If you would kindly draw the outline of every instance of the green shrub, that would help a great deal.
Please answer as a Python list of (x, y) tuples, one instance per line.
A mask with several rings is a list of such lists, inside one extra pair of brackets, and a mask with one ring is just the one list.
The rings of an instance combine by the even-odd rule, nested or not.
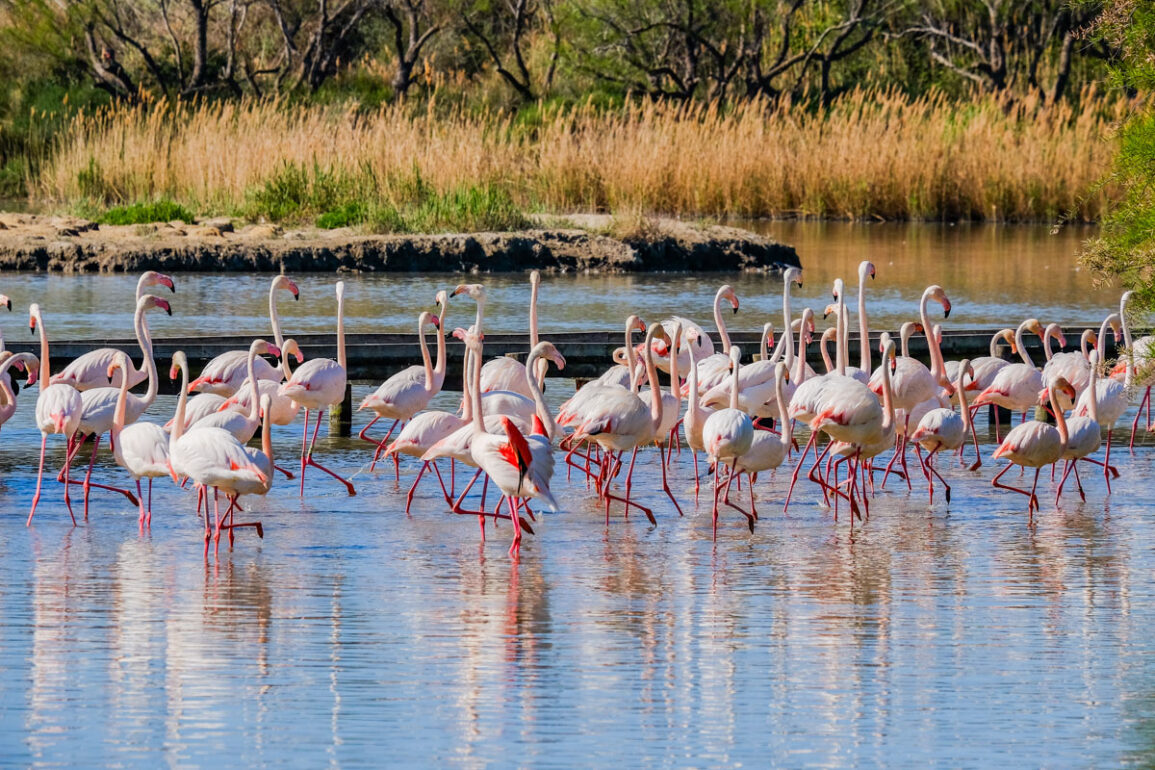
[(101, 223), (111, 225), (131, 225), (158, 222), (180, 221), (192, 224), (195, 218), (191, 212), (182, 206), (174, 202), (166, 200), (149, 202), (142, 202), (111, 208), (96, 219)]

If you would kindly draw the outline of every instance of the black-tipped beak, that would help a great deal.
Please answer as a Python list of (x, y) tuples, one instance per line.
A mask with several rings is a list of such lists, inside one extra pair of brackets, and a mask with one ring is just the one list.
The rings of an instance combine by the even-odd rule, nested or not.
[(944, 311), (944, 319), (949, 318), (949, 317), (951, 310), (952, 309), (948, 308)]
[(12, 309), (12, 304), (11, 299), (7, 299), (6, 306), (9, 311), (13, 310)]
[(172, 314), (171, 306), (169, 306), (165, 308), (167, 315), (171, 318)]
[(171, 283), (170, 283), (169, 287), (171, 293), (175, 294), (175, 282)]
[(739, 309), (738, 307), (734, 307), (733, 310), (733, 314), (735, 315), (738, 313)]

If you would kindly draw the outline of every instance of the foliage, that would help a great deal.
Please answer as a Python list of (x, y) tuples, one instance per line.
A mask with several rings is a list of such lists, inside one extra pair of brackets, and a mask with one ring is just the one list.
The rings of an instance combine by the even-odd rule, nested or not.
[(98, 219), (101, 224), (116, 225), (131, 225), (161, 222), (181, 221), (190, 224), (194, 222), (195, 218), (192, 213), (182, 206), (169, 200), (158, 200), (147, 202), (140, 202), (124, 206), (113, 207), (102, 214)]
[[(1105, 182), (1119, 190), (1118, 200), (1103, 217), (1100, 236), (1088, 242), (1081, 259), (1104, 280), (1118, 280), (1123, 287), (1135, 290), (1134, 307), (1149, 310), (1155, 309), (1155, 107), (1147, 100), (1121, 124), (1115, 158)], [(1113, 0), (1094, 33), (1116, 46), (1121, 53), (1113, 63), (1113, 80), (1122, 87), (1147, 94), (1155, 83), (1155, 7), (1137, 0)]]

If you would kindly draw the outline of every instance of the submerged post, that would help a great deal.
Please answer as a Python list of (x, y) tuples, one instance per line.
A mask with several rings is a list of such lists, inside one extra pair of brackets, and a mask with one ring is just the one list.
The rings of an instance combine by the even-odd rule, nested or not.
[(344, 397), (340, 403), (331, 407), (329, 415), (329, 432), (331, 436), (349, 437), (351, 433), (352, 401), (352, 390), (351, 383), (346, 382)]

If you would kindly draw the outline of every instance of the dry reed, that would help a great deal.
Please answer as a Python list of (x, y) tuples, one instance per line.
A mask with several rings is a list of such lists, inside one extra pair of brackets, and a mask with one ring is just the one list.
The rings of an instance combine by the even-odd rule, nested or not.
[(644, 103), (611, 113), (590, 108), (544, 110), (540, 122), (523, 126), (508, 115), (460, 113), (440, 116), (433, 107), (418, 116), (390, 107), (368, 115), (314, 107), (255, 102), (161, 108), (119, 108), (76, 118), (28, 186), (34, 197), (66, 203), (94, 199), (115, 202), (168, 198), (202, 211), (238, 212), (245, 198), (287, 164), (373, 180), (375, 184), (415, 172), (425, 184), (440, 191), (477, 185), (498, 185), (520, 206), (543, 211), (641, 211), (682, 216), (815, 216), (843, 218), (1041, 220), (1068, 213), (1091, 221), (1099, 216), (1106, 193), (1097, 186), (1114, 148), (1104, 139), (1123, 107), (1085, 93), (1078, 111), (1068, 105), (1045, 107), (1027, 98), (1011, 103), (987, 99), (959, 105), (939, 96), (909, 99), (893, 93), (851, 93), (824, 113), (754, 102), (731, 108)]

